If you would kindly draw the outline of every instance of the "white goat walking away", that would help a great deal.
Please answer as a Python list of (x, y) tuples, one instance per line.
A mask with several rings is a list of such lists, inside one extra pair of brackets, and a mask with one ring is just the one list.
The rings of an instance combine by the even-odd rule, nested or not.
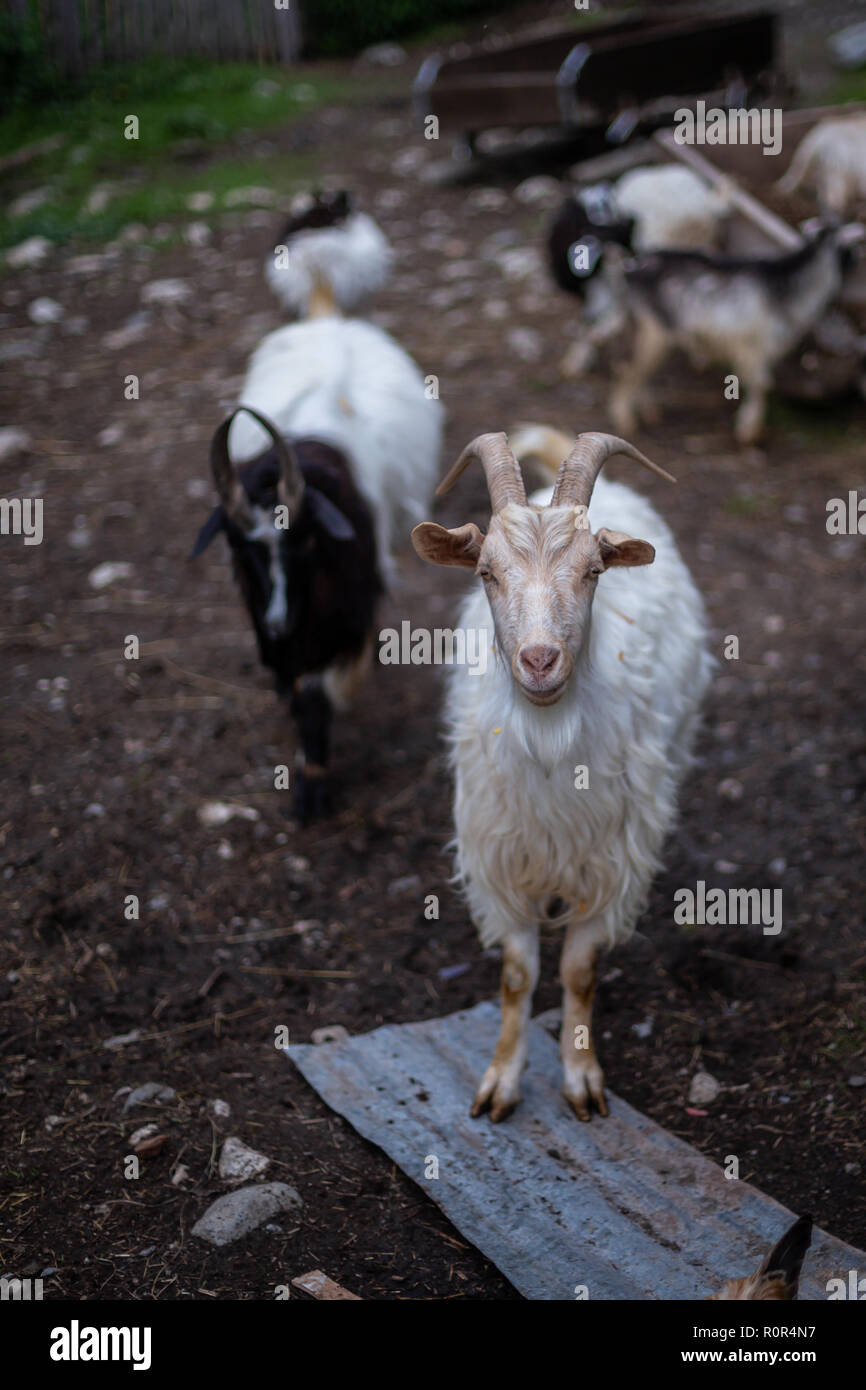
[[(393, 569), (393, 543), (427, 513), (438, 469), (443, 411), (410, 356), (378, 326), (339, 314), (344, 299), (354, 303), (359, 285), (379, 284), (387, 262), (387, 243), (373, 223), (349, 215), (347, 195), (316, 198), (284, 234), (292, 251), (280, 284), (283, 301), (305, 305), (308, 318), (269, 333), (252, 356), (241, 395), (242, 405), (216, 433), (211, 463), (221, 502), (201, 533), (194, 553), (200, 553), (220, 529), (228, 536), (241, 589), (257, 636), (261, 660), (276, 673), (278, 692), (289, 699), (300, 737), (294, 806), (302, 822), (321, 814), (328, 806), (327, 766), (332, 712), (348, 707), (371, 663), (375, 645), (374, 606)], [(280, 503), (290, 525), (277, 515)]]
[[(606, 459), (621, 452), (673, 481), (627, 442), (601, 433), (582, 434), (576, 441), (544, 427), (527, 427), (508, 444), (505, 434), (484, 434), (468, 446), (438, 489), (446, 492), (474, 458), (484, 466), (493, 510), (486, 537), (472, 523), (450, 530), (429, 521), (412, 532), (415, 550), (430, 563), (471, 567), (484, 583), (463, 602), (459, 625), (495, 633), (495, 659), (482, 674), (455, 667), (446, 701), (454, 770), (457, 870), (483, 943), (503, 946), (501, 1037), (471, 1109), (474, 1116), (489, 1109), (493, 1121), (504, 1119), (518, 1103), (531, 1001), (539, 970), (539, 923), (549, 919), (564, 925), (562, 1054), (565, 1096), (579, 1119), (588, 1120), (592, 1103), (606, 1115), (603, 1077), (590, 1032), (598, 950), (628, 938), (644, 905), (665, 837), (671, 828), (711, 667), (702, 601), (665, 522), (645, 499), (619, 483), (596, 478)], [(561, 462), (554, 487), (527, 500), (517, 456)], [(639, 574), (628, 573), (633, 566), (653, 566)]]
[(822, 213), (832, 213), (842, 217), (854, 211), (858, 204), (866, 202), (866, 113), (861, 113), (822, 120), (807, 133), (796, 150), (788, 170), (776, 185), (780, 193), (791, 196), (805, 180), (813, 187)]

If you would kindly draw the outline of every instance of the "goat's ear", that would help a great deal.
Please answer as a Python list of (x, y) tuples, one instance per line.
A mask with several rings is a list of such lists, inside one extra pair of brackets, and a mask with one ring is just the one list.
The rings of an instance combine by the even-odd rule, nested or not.
[(411, 534), (412, 543), (418, 555), (427, 562), (445, 566), (459, 566), (475, 569), (485, 536), (473, 522), (450, 530), (432, 522), (424, 522), (414, 528)]
[(224, 509), (220, 506), (213, 510), (208, 519), (200, 530), (189, 558), (194, 559), (201, 555), (218, 533), (225, 528), (226, 519)]
[(617, 566), (638, 566), (651, 564), (655, 557), (655, 548), (646, 541), (633, 538), (624, 533), (602, 528), (596, 534), (605, 568)]
[(333, 539), (343, 541), (356, 540), (356, 532), (348, 518), (322, 493), (318, 489), (308, 486), (305, 491), (314, 519)]

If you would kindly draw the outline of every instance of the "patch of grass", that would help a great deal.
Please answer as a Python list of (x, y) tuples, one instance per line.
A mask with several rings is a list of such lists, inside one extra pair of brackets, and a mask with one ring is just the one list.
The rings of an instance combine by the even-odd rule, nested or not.
[(839, 104), (851, 102), (866, 102), (866, 69), (844, 73), (836, 77), (822, 98), (821, 104)]
[[(308, 174), (307, 162), (299, 157), (251, 160), (231, 156), (233, 142), (279, 129), (315, 107), (350, 96), (351, 84), (341, 78), (246, 64), (171, 63), (157, 61), (96, 74), (87, 91), (53, 103), (20, 107), (0, 119), (0, 155), (58, 133), (66, 135), (64, 145), (6, 176), (5, 207), (24, 189), (48, 188), (49, 197), (37, 208), (22, 217), (0, 216), (0, 245), (7, 246), (35, 234), (54, 240), (107, 238), (130, 220), (149, 224), (185, 211), (186, 194), (200, 190), (219, 194), (246, 183), (285, 184)], [(116, 187), (104, 211), (90, 215), (83, 208), (94, 187), (107, 184)], [(126, 139), (129, 116), (138, 118), (138, 139)]]

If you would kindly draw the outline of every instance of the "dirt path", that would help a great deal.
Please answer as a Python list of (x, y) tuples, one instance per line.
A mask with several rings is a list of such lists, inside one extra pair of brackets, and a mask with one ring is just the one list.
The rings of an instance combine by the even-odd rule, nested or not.
[[(1, 284), (2, 421), (31, 431), (33, 453), (0, 465), (0, 493), (45, 497), (45, 543), (3, 540), (3, 803), (0, 815), (0, 1046), (5, 1061), (0, 1266), (23, 1276), (51, 1268), (50, 1297), (259, 1299), (313, 1266), (367, 1298), (516, 1297), (412, 1184), (322, 1106), (273, 1046), (279, 1024), (300, 1041), (325, 1024), (355, 1030), (452, 1011), (495, 992), (497, 971), (448, 885), (449, 790), (438, 724), (439, 678), (428, 670), (380, 667), (354, 719), (339, 728), (340, 810), (327, 825), (298, 831), (273, 785), (273, 766), (292, 760), (291, 731), (262, 674), (219, 548), (192, 565), (186, 555), (211, 501), (206, 456), (211, 429), (235, 396), (249, 349), (280, 318), (259, 273), (273, 219), (256, 213), (216, 236), (211, 246), (147, 256), (133, 248), (84, 274), (65, 254)], [(766, 456), (736, 454), (718, 380), (673, 369), (662, 381), (663, 424), (640, 443), (682, 480), (658, 498), (707, 597), (719, 658), (726, 634), (740, 637), (740, 661), (721, 661), (679, 830), (636, 941), (609, 961), (598, 1007), (604, 1059), (611, 1088), (718, 1160), (738, 1154), (741, 1175), (855, 1244), (866, 1244), (863, 1175), (866, 959), (860, 902), (864, 843), (863, 538), (826, 535), (825, 502), (862, 483), (863, 406), (822, 418), (780, 412)], [(431, 152), (401, 113), (328, 111), (308, 120), (324, 174), (352, 185), (395, 243), (399, 266), (378, 316), (441, 382), (450, 457), (472, 434), (532, 417), (572, 429), (604, 426), (605, 376), (566, 386), (555, 367), (568, 341), (569, 307), (534, 262), (545, 207), (515, 200), (512, 189), (441, 190), (417, 177)], [(211, 1172), (219, 1126), (273, 1158), (269, 1175), (297, 1186), (306, 1210), (215, 1254), (188, 1230), (223, 1185)], [(672, 923), (673, 891), (700, 878), (723, 886), (782, 886), (786, 925), (778, 938), (745, 928), (680, 929)], [(424, 568), (409, 553), (381, 623), (446, 624), (463, 581)], [(143, 284), (180, 277), (194, 293), (152, 317), (138, 341), (112, 349), (104, 338), (140, 311)], [(168, 1140), (133, 1182), (122, 1176), (131, 1131), (153, 1119)], [(727, 1088), (705, 1115), (686, 1108), (688, 1080), (700, 1064)], [(485, 520), (483, 487), (469, 478), (442, 511), (449, 521)], [(259, 817), (206, 828), (196, 813), (210, 799), (251, 806)], [(120, 1089), (153, 1080), (175, 1088), (174, 1100), (124, 1110)], [(556, 1004), (556, 937), (549, 936), (537, 1009)], [(36, 329), (26, 311), (37, 294), (58, 300), (63, 323)], [(87, 577), (105, 561), (132, 567), (101, 591)], [(423, 921), (424, 896), (440, 895), (439, 924)], [(141, 401), (123, 401), (126, 374), (140, 376)], [(142, 642), (137, 664), (121, 657), (128, 634)], [(140, 920), (123, 919), (127, 894), (140, 897)], [(209, 1104), (228, 1101), (232, 1118), (214, 1124)], [(140, 1040), (107, 1050), (104, 1040), (135, 1031)]]

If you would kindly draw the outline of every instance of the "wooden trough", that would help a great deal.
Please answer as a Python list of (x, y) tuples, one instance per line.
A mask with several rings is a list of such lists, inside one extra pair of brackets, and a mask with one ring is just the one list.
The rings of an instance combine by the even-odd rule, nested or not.
[(623, 140), (646, 118), (659, 123), (670, 119), (674, 110), (712, 92), (727, 93), (738, 101), (772, 75), (776, 49), (776, 18), (769, 10), (742, 16), (708, 16), (661, 10), (649, 16), (578, 30), (573, 28), (491, 47), (477, 46), (457, 57), (435, 55), (424, 62), (414, 84), (414, 106), (420, 120), (435, 114), (441, 130), (466, 139), (471, 146), (479, 132), (493, 128), (562, 127), (574, 132), (608, 127), (608, 139)]

